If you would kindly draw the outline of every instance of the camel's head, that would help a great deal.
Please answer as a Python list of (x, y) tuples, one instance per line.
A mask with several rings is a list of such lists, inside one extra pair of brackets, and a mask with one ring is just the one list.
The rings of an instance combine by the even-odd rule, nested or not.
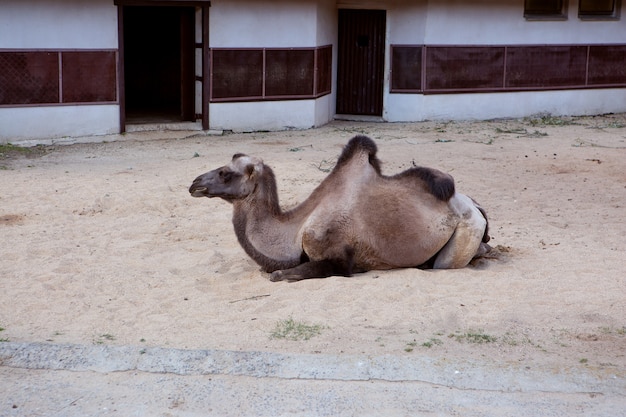
[(253, 157), (238, 153), (234, 155), (229, 164), (206, 173), (199, 176), (195, 179), (189, 189), (190, 194), (194, 197), (220, 197), (227, 201), (231, 201), (245, 198), (255, 190), (258, 179), (263, 170), (263, 162), (260, 158)]

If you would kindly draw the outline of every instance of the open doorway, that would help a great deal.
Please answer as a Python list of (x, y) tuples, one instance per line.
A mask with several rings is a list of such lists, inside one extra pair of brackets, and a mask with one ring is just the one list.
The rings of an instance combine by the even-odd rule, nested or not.
[(123, 16), (124, 107), (125, 113), (125, 122), (129, 124), (164, 123), (194, 121), (196, 117), (195, 108), (195, 7), (125, 6)]

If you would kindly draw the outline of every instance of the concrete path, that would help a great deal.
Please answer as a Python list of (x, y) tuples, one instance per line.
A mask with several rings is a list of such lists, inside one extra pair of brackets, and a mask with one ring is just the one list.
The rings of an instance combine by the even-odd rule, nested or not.
[(443, 361), (426, 357), (295, 354), (209, 350), (190, 350), (102, 345), (71, 345), (0, 342), (0, 416), (360, 416), (600, 416), (613, 417), (626, 416), (626, 377), (600, 370), (572, 369), (529, 369), (525, 367), (488, 365), (484, 363)]

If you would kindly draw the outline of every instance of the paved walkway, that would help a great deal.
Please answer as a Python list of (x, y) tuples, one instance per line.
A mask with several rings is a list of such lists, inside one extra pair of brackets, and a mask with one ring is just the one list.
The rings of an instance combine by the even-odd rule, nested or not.
[(531, 369), (515, 366), (495, 367), (479, 363), (444, 361), (423, 357), (296, 354), (210, 350), (190, 350), (102, 345), (71, 345), (0, 342), (0, 416), (206, 416), (210, 415), (255, 416), (458, 416), (602, 416), (611, 417), (626, 416), (626, 377), (601, 371), (573, 369)]

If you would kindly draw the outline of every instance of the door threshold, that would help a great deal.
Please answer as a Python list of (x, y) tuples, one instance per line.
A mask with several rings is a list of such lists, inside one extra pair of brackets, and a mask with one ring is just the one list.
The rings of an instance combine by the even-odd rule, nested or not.
[(134, 132), (155, 131), (202, 131), (202, 122), (200, 121), (193, 122), (187, 121), (189, 122), (168, 122), (146, 123), (126, 123), (126, 132), (130, 133)]
[(334, 120), (350, 121), (369, 122), (385, 122), (382, 116), (357, 115), (342, 114), (338, 114), (334, 116)]

